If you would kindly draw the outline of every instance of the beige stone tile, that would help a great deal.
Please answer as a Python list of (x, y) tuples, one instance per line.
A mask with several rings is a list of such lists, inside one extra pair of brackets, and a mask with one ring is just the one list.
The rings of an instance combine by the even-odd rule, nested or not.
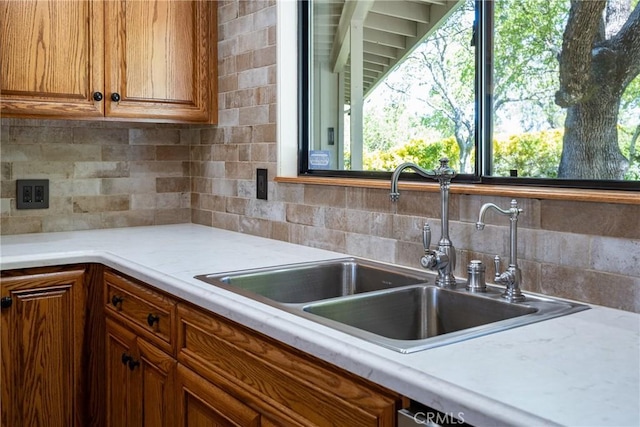
[(73, 129), (67, 127), (51, 126), (44, 127), (38, 126), (11, 126), (7, 135), (3, 132), (2, 140), (3, 144), (7, 142), (11, 144), (55, 144), (60, 143), (64, 144), (73, 142)]
[(215, 144), (223, 144), (225, 141), (225, 128), (211, 127), (209, 128), (205, 128), (200, 131), (200, 144), (206, 144), (204, 145)]
[(238, 181), (235, 179), (211, 179), (211, 189), (210, 193), (219, 195), (228, 196), (238, 196)]
[(392, 208), (392, 202), (390, 201), (388, 191), (376, 189), (360, 188), (347, 188), (347, 207), (354, 209), (382, 212), (391, 212)]
[(253, 168), (251, 163), (247, 162), (226, 162), (225, 167), (225, 175), (227, 179), (252, 179), (253, 175)]
[(1, 234), (6, 235), (29, 233), (39, 233), (43, 231), (42, 226), (42, 218), (37, 216), (29, 217), (20, 217), (2, 216), (0, 223)]
[(0, 146), (0, 151), (1, 157), (4, 162), (18, 162), (41, 161), (46, 160), (43, 151), (43, 145), (39, 144), (12, 144), (3, 142)]
[(191, 219), (192, 223), (197, 224), (208, 226), (210, 227), (213, 226), (212, 213), (211, 211), (206, 211), (195, 209), (191, 209)]
[(213, 227), (225, 229), (233, 231), (239, 231), (239, 221), (240, 217), (238, 215), (220, 212), (212, 212), (212, 225)]
[(180, 144), (181, 140), (180, 135), (180, 129), (174, 129), (163, 128), (155, 129), (157, 128), (145, 129), (134, 128), (129, 130), (129, 144), (134, 145), (169, 145)]
[[(8, 180), (12, 179), (12, 165), (11, 163), (6, 161), (2, 161), (1, 163), (0, 161), (0, 179), (3, 180)], [(3, 160), (5, 160), (4, 157)]]
[(276, 46), (267, 46), (267, 47), (253, 51), (252, 53), (253, 57), (253, 65), (256, 67), (262, 67), (276, 64)]
[[(292, 223), (316, 226), (321, 227), (324, 225), (325, 219), (325, 208), (314, 206), (295, 204), (290, 204), (286, 204), (286, 222)], [(327, 214), (333, 218), (333, 211), (338, 209), (326, 208)]]
[(237, 126), (230, 130), (229, 139), (228, 143), (235, 144), (245, 144), (251, 142), (252, 134), (253, 127), (249, 125), (250, 126)]
[(345, 232), (341, 231), (296, 224), (290, 224), (290, 232), (291, 242), (317, 248), (345, 253), (346, 249), (346, 243)]
[(136, 226), (145, 226), (154, 225), (155, 210), (141, 210), (117, 212), (102, 212), (102, 224), (103, 228), (133, 227)]
[(80, 213), (103, 212), (118, 211), (125, 211), (129, 209), (130, 205), (129, 196), (117, 195), (110, 196), (82, 196), (73, 198), (73, 213)]
[[(270, 187), (275, 188), (275, 192), (274, 199), (279, 201), (291, 203), (297, 203), (299, 204), (304, 203), (305, 187), (304, 185), (287, 183), (270, 183)], [(306, 187), (307, 189), (310, 187)]]
[[(274, 123), (269, 123), (267, 124), (257, 125), (253, 127), (253, 134), (252, 141), (255, 143), (259, 143), (263, 142), (274, 143), (276, 142), (277, 134), (276, 136), (277, 128)], [(273, 159), (269, 159), (269, 161), (273, 161)]]
[(638, 218), (640, 218), (640, 205), (631, 205), (547, 200), (542, 200), (541, 205), (541, 225), (543, 229), (582, 234), (636, 239), (640, 239), (640, 226), (638, 226)]
[(267, 105), (259, 105), (257, 106), (243, 107), (239, 108), (239, 118), (238, 125), (252, 125), (265, 124), (270, 123), (269, 106)]
[(238, 144), (219, 144), (212, 146), (211, 151), (213, 159), (217, 161), (238, 161)]
[(199, 206), (202, 210), (213, 211), (226, 212), (226, 203), (228, 198), (226, 197), (208, 194), (200, 194), (199, 197)]
[(371, 234), (380, 237), (393, 238), (393, 215), (385, 213), (377, 212), (371, 212)]
[(392, 239), (383, 238), (364, 234), (352, 233), (346, 233), (346, 252), (358, 256), (374, 259), (385, 262), (394, 262), (395, 258), (397, 241)]
[(640, 279), (640, 239), (628, 239), (605, 237), (592, 237), (591, 262), (592, 268), (602, 272), (608, 272), (638, 278)]
[(248, 216), (275, 221), (285, 221), (286, 215), (286, 205), (282, 202), (254, 199), (249, 199), (249, 205), (247, 213)]
[(155, 159), (162, 161), (185, 161), (190, 160), (190, 147), (187, 145), (180, 145), (178, 146), (156, 146), (156, 152)]
[(103, 145), (101, 148), (101, 161), (140, 161), (149, 160), (147, 161), (155, 160), (156, 156), (155, 148), (152, 146), (141, 146), (119, 145)]
[(235, 197), (226, 197), (226, 212), (241, 215), (246, 215), (249, 208), (249, 200), (245, 198)]
[(541, 230), (518, 229), (518, 250), (521, 257), (543, 263), (561, 264), (578, 268), (589, 268), (592, 264), (591, 236), (580, 234)]
[(211, 194), (212, 192), (212, 180), (207, 178), (197, 177), (191, 177), (191, 191), (196, 193)]
[(159, 193), (184, 192), (189, 191), (190, 187), (190, 177), (157, 177), (156, 180), (155, 190)]
[(289, 224), (285, 222), (273, 222), (271, 226), (271, 234), (269, 237), (273, 239), (288, 242), (289, 240)]
[(128, 145), (128, 130), (125, 128), (99, 128), (93, 127), (89, 128), (85, 127), (76, 127), (72, 129), (73, 131), (73, 143), (80, 145)]
[(347, 208), (347, 189), (343, 187), (336, 187), (322, 186), (308, 185), (304, 187), (304, 204), (319, 205)]
[(219, 93), (223, 93), (230, 92), (234, 91), (238, 89), (238, 76), (234, 70), (234, 74), (224, 75), (220, 76), (218, 82), (218, 87)]
[(77, 179), (96, 178), (105, 178), (130, 177), (130, 168), (129, 163), (121, 161), (101, 162), (93, 161), (95, 162), (88, 162), (75, 162), (73, 165), (73, 177)]
[(225, 126), (229, 127), (234, 126), (238, 126), (239, 122), (239, 109), (221, 109), (218, 113), (218, 120), (219, 126)]
[(71, 178), (74, 174), (74, 165), (72, 161), (58, 162), (54, 162), (46, 161), (33, 163), (28, 161), (22, 162), (13, 162), (12, 167), (13, 177), (16, 179), (41, 179), (45, 178), (52, 179), (66, 179)]
[(640, 279), (608, 273), (598, 272), (593, 270), (577, 269), (550, 264), (546, 264), (541, 267), (541, 291), (546, 294), (557, 296), (634, 312), (640, 312)]
[(143, 175), (152, 175), (166, 177), (180, 177), (189, 176), (190, 168), (190, 162), (186, 161), (143, 161), (141, 162), (135, 161), (133, 162), (128, 162), (130, 176)]
[(272, 222), (264, 219), (241, 216), (239, 220), (239, 227), (238, 231), (244, 233), (267, 238), (271, 235), (271, 228)]
[(167, 224), (174, 224), (187, 223), (191, 222), (191, 213), (189, 208), (178, 208), (174, 209), (161, 209), (156, 211), (155, 214), (154, 224), (158, 225)]
[(421, 243), (415, 242), (397, 241), (396, 247), (395, 262), (401, 265), (416, 268), (420, 268), (420, 258), (424, 255), (424, 251)]
[(43, 218), (43, 232), (50, 232), (69, 231), (82, 230), (97, 229), (102, 228), (102, 217), (101, 213), (83, 213), (81, 214), (49, 215)]
[[(133, 178), (103, 178), (101, 181), (101, 194), (108, 195), (126, 194), (126, 195), (138, 193), (152, 193), (156, 191), (156, 179), (151, 176), (141, 176)], [(185, 191), (188, 191), (188, 185)], [(174, 178), (166, 178), (170, 180)]]

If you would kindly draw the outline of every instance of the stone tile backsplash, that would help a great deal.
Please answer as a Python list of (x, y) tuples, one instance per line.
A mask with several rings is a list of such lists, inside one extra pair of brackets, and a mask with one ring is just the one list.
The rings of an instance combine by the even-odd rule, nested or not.
[[(195, 137), (199, 140), (199, 130), (164, 126), (93, 122), (3, 119), (0, 135), (2, 173), (1, 194), (1, 234), (45, 232), (190, 222), (190, 149)], [(40, 179), (50, 179), (50, 208), (46, 210), (16, 210), (16, 179)]]
[[(422, 223), (428, 218), (434, 231), (434, 243), (440, 236), (440, 208), (438, 192), (403, 192), (397, 204), (389, 203), (388, 190), (280, 183), (273, 180), (276, 175), (276, 1), (230, 1), (219, 2), (219, 126), (199, 129), (181, 126), (2, 119), (0, 159), (2, 234), (24, 233), (191, 222), (419, 268)], [(519, 222), (519, 255), (525, 289), (631, 311), (640, 312), (640, 204), (630, 205), (531, 199), (523, 197), (518, 199), (525, 211)], [(481, 205), (488, 201), (507, 207), (511, 198), (452, 194), (450, 205), (450, 236), (459, 253), (455, 273), (464, 278), (469, 259), (482, 259), (487, 265), (487, 277), (493, 274), (492, 259), (495, 254), (508, 258), (508, 219), (488, 213), (486, 230), (476, 231), (474, 225)], [(51, 179), (52, 205), (48, 211), (15, 211), (15, 179), (44, 177)], [(269, 179), (268, 201), (255, 198), (255, 169), (267, 168)]]

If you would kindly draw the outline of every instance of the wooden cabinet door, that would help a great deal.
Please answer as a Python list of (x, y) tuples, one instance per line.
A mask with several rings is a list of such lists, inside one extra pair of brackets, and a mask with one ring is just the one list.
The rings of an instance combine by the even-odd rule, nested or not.
[(175, 427), (175, 359), (153, 345), (138, 337), (134, 332), (116, 322), (113, 318), (107, 317), (106, 362), (107, 393), (106, 416), (106, 426), (121, 427)]
[(68, 117), (102, 117), (104, 113), (104, 102), (93, 101), (93, 93), (104, 89), (103, 3), (99, 1), (17, 0), (1, 0), (0, 5), (0, 100), (2, 116), (41, 117), (47, 116)]
[[(138, 119), (162, 119), (166, 121), (212, 122), (217, 114), (217, 71), (217, 56), (216, 45), (217, 23), (216, 14), (217, 2), (197, 1), (130, 0), (106, 2), (105, 51), (106, 75), (105, 82), (107, 99), (105, 116)], [(112, 101), (117, 94), (118, 101)]]
[(178, 427), (249, 427), (260, 426), (261, 418), (259, 414), (214, 385), (210, 383), (184, 366), (178, 364), (177, 369), (178, 399)]
[(84, 307), (83, 298), (84, 269), (4, 278), (0, 279), (0, 288), (3, 301), (0, 326), (1, 345), (1, 418), (3, 427), (37, 426), (64, 427), (81, 425), (81, 413), (83, 409), (79, 383), (81, 362)]
[(135, 370), (135, 362), (139, 359), (136, 350), (136, 338), (135, 334), (115, 322), (111, 318), (106, 318), (106, 356), (105, 360), (106, 376), (106, 423), (107, 427), (135, 426), (140, 424), (140, 411), (141, 391), (139, 376), (139, 370)]
[(146, 427), (174, 427), (176, 423), (175, 396), (176, 392), (175, 385), (176, 361), (161, 350), (138, 337), (137, 343), (140, 365), (138, 366), (141, 385), (141, 393), (142, 401), (140, 414), (143, 422), (134, 424)]

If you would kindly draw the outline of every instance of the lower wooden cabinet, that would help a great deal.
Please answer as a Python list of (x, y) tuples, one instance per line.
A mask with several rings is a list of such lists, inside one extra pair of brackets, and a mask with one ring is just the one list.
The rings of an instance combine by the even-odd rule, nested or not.
[(206, 426), (271, 427), (305, 426), (396, 427), (396, 411), (409, 403), (402, 396), (229, 320), (176, 298), (137, 280), (101, 266), (88, 265), (84, 267), (50, 269), (36, 274), (30, 270), (2, 272), (1, 287), (3, 301), (1, 339), (2, 427), (44, 426), (145, 427), (202, 427)]
[(56, 427), (83, 426), (83, 408), (81, 396), (84, 307), (84, 286), (85, 270), (80, 268), (40, 273), (29, 273), (0, 279), (2, 303), (1, 320), (1, 356), (2, 360), (1, 379), (1, 418), (3, 427), (40, 426)]
[(105, 409), (107, 426), (119, 427), (123, 426), (132, 427), (142, 426), (149, 427), (172, 427), (176, 425), (175, 386), (176, 362), (174, 358), (136, 335), (130, 330), (108, 317), (106, 323), (106, 379), (107, 397)]

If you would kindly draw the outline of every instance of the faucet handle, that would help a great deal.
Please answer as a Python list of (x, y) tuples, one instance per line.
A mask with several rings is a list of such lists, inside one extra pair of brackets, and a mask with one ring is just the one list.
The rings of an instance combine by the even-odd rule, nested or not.
[(426, 221), (423, 227), (423, 244), (425, 252), (426, 253), (429, 249), (431, 242), (431, 231), (430, 226)]
[(496, 281), (499, 278), (501, 274), (500, 272), (501, 260), (500, 256), (496, 255), (494, 258), (495, 276)]

